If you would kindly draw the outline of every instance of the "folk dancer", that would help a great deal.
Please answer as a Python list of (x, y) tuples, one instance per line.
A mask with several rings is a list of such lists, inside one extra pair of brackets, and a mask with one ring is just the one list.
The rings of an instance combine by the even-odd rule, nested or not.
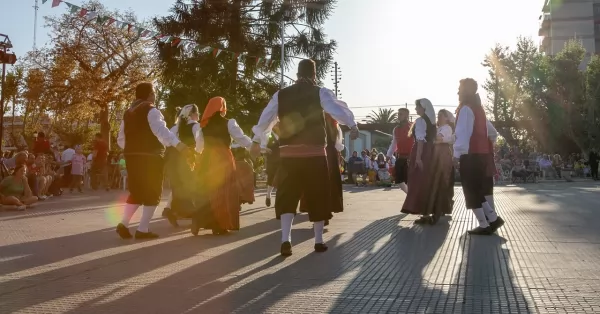
[(181, 152), (186, 153), (188, 149), (167, 127), (162, 113), (154, 106), (155, 96), (152, 83), (146, 82), (136, 86), (136, 99), (131, 106), (125, 113), (121, 123), (117, 141), (119, 145), (124, 151), (128, 176), (128, 186), (129, 194), (123, 215), (122, 222), (118, 224), (116, 231), (123, 240), (132, 237), (128, 229), (131, 218), (139, 207), (143, 205), (143, 210), (139, 225), (135, 235), (135, 239), (153, 239), (159, 236), (149, 231), (149, 225), (155, 211), (161, 199), (164, 173), (164, 159), (165, 147), (172, 146)]
[[(169, 200), (163, 212), (163, 217), (166, 217), (173, 226), (177, 226), (177, 216), (189, 218), (194, 211), (193, 196), (195, 191), (193, 165), (195, 160), (179, 153), (175, 148), (167, 147), (166, 163), (167, 175), (169, 179), (171, 187), (171, 191)], [(191, 150), (199, 154), (202, 148), (202, 133), (201, 128), (198, 122), (199, 118), (199, 112), (198, 107), (194, 104), (189, 104), (179, 110), (175, 124), (170, 131), (178, 137), (180, 141), (186, 145)]]
[(486, 189), (486, 183), (488, 183), (487, 189), (489, 189), (489, 181), (488, 168), (493, 148), (488, 136), (488, 122), (477, 91), (478, 87), (477, 82), (469, 77), (460, 81), (458, 94), (460, 110), (458, 114), (455, 133), (456, 139), (454, 146), (454, 158), (460, 162), (460, 176), (467, 209), (472, 210), (479, 223), (478, 227), (469, 231), (469, 234), (480, 235), (490, 235), (503, 225), (504, 221), (498, 215), (486, 199), (486, 194), (490, 194)]
[(248, 136), (244, 135), (243, 131), (234, 119), (229, 119), (225, 117), (227, 110), (225, 98), (215, 97), (210, 99), (202, 115), (201, 121), (203, 150), (198, 163), (197, 176), (198, 180), (196, 193), (197, 197), (196, 202), (197, 212), (193, 215), (191, 231), (193, 235), (197, 235), (200, 228), (211, 229), (214, 235), (222, 235), (234, 230), (239, 230), (240, 193), (236, 175), (236, 164), (231, 149), (232, 139), (242, 147), (247, 148), (251, 147), (252, 141)]
[(275, 93), (273, 97), (263, 112), (257, 125), (253, 128), (254, 136), (251, 154), (255, 159), (260, 153), (261, 143), (266, 144), (267, 136), (275, 124), (279, 121), (280, 135), (280, 171), (285, 173), (279, 184), (275, 203), (276, 217), (281, 220), (282, 243), (280, 250), (282, 256), (292, 255), (291, 236), (291, 229), (300, 199), (304, 196), (308, 210), (309, 220), (313, 222), (315, 238), (314, 251), (323, 253), (328, 249), (323, 239), (324, 224), (331, 214), (328, 202), (322, 202), (329, 199), (329, 170), (326, 152), (327, 138), (324, 112), (340, 123), (350, 127), (352, 140), (358, 138), (358, 131), (353, 114), (345, 103), (336, 99), (335, 94), (330, 90), (316, 86), (316, 66), (314, 61), (306, 59), (299, 62), (296, 83)]
[(269, 138), (267, 146), (263, 148), (268, 150), (266, 162), (267, 181), (266, 204), (267, 208), (271, 206), (271, 198), (273, 190), (277, 187), (277, 183), (276, 179), (280, 163), (279, 148), (279, 130), (278, 125), (275, 125)]
[(452, 177), (453, 163), (452, 144), (454, 141), (454, 129), (455, 119), (453, 114), (443, 109), (438, 112), (437, 121), (437, 129), (436, 138), (434, 142), (433, 156), (431, 162), (429, 192), (430, 197), (426, 208), (423, 213), (424, 216), (429, 216), (431, 224), (437, 222), (441, 216), (452, 214), (453, 205), (452, 200), (454, 194)]
[(410, 136), (414, 138), (415, 142), (412, 149), (409, 162), (408, 179), (410, 183), (405, 201), (402, 207), (402, 212), (409, 214), (419, 214), (423, 216), (415, 221), (416, 224), (422, 224), (429, 223), (433, 224), (438, 221), (431, 218), (426, 210), (430, 196), (430, 185), (431, 163), (436, 135), (436, 128), (435, 124), (436, 115), (432, 103), (426, 98), (416, 100), (416, 111), (419, 116), (415, 121), (409, 132)]
[(398, 109), (398, 124), (394, 129), (392, 142), (387, 152), (387, 158), (391, 159), (396, 152), (397, 156), (394, 166), (395, 170), (395, 181), (403, 192), (407, 194), (408, 188), (407, 184), (408, 174), (408, 162), (414, 143), (414, 138), (408, 134), (413, 124), (408, 121), (409, 115), (409, 110), (405, 108)]

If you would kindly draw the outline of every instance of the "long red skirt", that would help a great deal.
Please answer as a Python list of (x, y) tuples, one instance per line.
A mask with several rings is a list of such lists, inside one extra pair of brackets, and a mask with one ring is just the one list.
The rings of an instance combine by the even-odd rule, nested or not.
[[(340, 170), (339, 157), (339, 153), (332, 144), (326, 147), (327, 153), (327, 157), (329, 170), (330, 188), (330, 199), (324, 202), (324, 206), (328, 207), (331, 213), (338, 213), (343, 212), (344, 208), (343, 203), (343, 189), (341, 175)], [(300, 202), (300, 212), (307, 212), (306, 204), (302, 198)]]
[(248, 203), (252, 204), (255, 200), (254, 191), (254, 171), (251, 165), (244, 161), (236, 161), (236, 171), (237, 181), (239, 186), (240, 196), (240, 203)]
[(207, 146), (204, 150), (201, 157), (197, 173), (198, 177), (198, 188), (196, 205), (198, 209), (197, 223), (201, 228), (210, 229), (239, 230), (240, 192), (236, 174), (236, 163), (229, 147), (222, 145), (216, 145), (211, 147)]
[(418, 144), (416, 141), (413, 146), (409, 160), (408, 168), (408, 193), (404, 202), (401, 212), (409, 214), (423, 214), (426, 210), (430, 196), (429, 191), (430, 178), (429, 177), (431, 170), (431, 160), (433, 152), (433, 144), (427, 142), (423, 143), (421, 158), (423, 165), (423, 169), (417, 168), (415, 164)]
[(428, 205), (420, 214), (427, 215), (441, 216), (443, 214), (451, 214), (452, 210), (453, 186), (452, 181), (453, 161), (452, 150), (449, 144), (445, 144), (435, 144), (430, 165), (431, 170), (428, 177), (430, 181), (429, 188)]

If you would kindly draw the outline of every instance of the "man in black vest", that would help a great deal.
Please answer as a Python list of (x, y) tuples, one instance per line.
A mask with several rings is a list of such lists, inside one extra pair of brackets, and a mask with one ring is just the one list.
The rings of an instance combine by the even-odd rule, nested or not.
[(278, 182), (277, 196), (275, 202), (276, 218), (281, 220), (282, 239), (281, 255), (288, 256), (292, 254), (291, 239), (291, 229), (300, 199), (304, 197), (310, 221), (314, 223), (315, 244), (313, 249), (317, 252), (323, 252), (328, 249), (323, 240), (323, 232), (325, 221), (331, 219), (328, 162), (325, 148), (327, 143), (324, 112), (328, 113), (335, 120), (351, 128), (351, 140), (359, 136), (353, 113), (344, 102), (338, 100), (333, 92), (316, 84), (316, 67), (314, 61), (306, 59), (299, 62), (296, 83), (277, 92), (262, 113), (258, 124), (253, 127), (254, 137), (251, 153), (254, 158), (260, 155), (261, 148), (267, 145), (268, 135), (279, 120), (280, 166), (279, 170), (282, 177)]
[(187, 152), (187, 146), (179, 141), (176, 135), (170, 132), (166, 125), (163, 115), (154, 105), (155, 97), (152, 83), (140, 83), (136, 88), (136, 99), (124, 115), (121, 124), (118, 137), (118, 144), (124, 151), (128, 180), (128, 189), (130, 193), (126, 203), (122, 221), (117, 227), (116, 231), (122, 239), (127, 239), (133, 237), (128, 229), (129, 223), (136, 210), (143, 205), (143, 211), (138, 228), (135, 234), (135, 239), (153, 239), (159, 236), (149, 231), (149, 224), (161, 199), (164, 171), (164, 159), (165, 147), (170, 146), (176, 147), (180, 152)]

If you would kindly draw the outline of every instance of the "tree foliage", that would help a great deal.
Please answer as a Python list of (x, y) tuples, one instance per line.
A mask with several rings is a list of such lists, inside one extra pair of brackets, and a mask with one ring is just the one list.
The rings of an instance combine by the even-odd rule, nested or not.
[(567, 43), (562, 51), (553, 56), (545, 55), (539, 52), (531, 39), (519, 38), (514, 49), (498, 45), (494, 47), (486, 57), (483, 64), (488, 70), (488, 78), (483, 86), (488, 93), (487, 109), (493, 120), (504, 126), (497, 129), (509, 145), (523, 145), (533, 142), (539, 149), (550, 152), (560, 152), (564, 153), (576, 150), (584, 151), (598, 144), (600, 125), (596, 113), (600, 105), (600, 56), (592, 56), (586, 68), (582, 70), (586, 53), (580, 42), (574, 40)]
[(389, 108), (380, 108), (376, 111), (371, 111), (371, 112), (367, 117), (367, 123), (372, 123), (370, 124), (379, 123), (383, 124), (390, 123), (395, 123), (397, 120), (397, 111)]
[[(289, 69), (297, 57), (306, 57), (315, 60), (317, 64), (318, 79), (322, 79), (331, 65), (337, 42), (328, 40), (323, 30), (323, 24), (333, 9), (336, 0), (324, 0), (320, 6), (308, 5), (284, 5), (278, 1), (248, 0), (199, 0), (190, 4), (179, 0), (172, 6), (170, 15), (155, 19), (155, 24), (161, 33), (177, 36), (194, 41), (201, 47), (208, 46), (226, 50), (232, 53), (247, 53), (247, 57), (238, 58), (228, 53), (224, 53), (215, 58), (212, 53), (199, 50), (188, 50), (165, 43), (160, 43), (158, 49), (162, 66), (161, 80), (166, 88), (165, 96), (168, 112), (174, 114), (174, 108), (190, 103), (196, 103), (202, 111), (210, 97), (223, 96), (227, 101), (231, 117), (236, 118), (241, 126), (247, 128), (256, 122), (260, 113), (272, 95), (279, 87), (279, 71), (281, 55), (281, 20), (285, 20), (285, 53), (284, 68)], [(257, 57), (275, 60), (271, 65), (257, 64)]]

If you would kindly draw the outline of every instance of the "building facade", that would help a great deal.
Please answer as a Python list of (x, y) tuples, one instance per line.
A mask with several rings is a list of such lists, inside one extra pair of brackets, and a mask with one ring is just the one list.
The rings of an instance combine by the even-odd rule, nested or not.
[(539, 35), (541, 38), (540, 51), (550, 55), (558, 54), (569, 40), (576, 39), (580, 41), (587, 52), (586, 58), (582, 66), (583, 67), (587, 64), (592, 54), (600, 53), (600, 0), (543, 0), (545, 1), (540, 18)]

